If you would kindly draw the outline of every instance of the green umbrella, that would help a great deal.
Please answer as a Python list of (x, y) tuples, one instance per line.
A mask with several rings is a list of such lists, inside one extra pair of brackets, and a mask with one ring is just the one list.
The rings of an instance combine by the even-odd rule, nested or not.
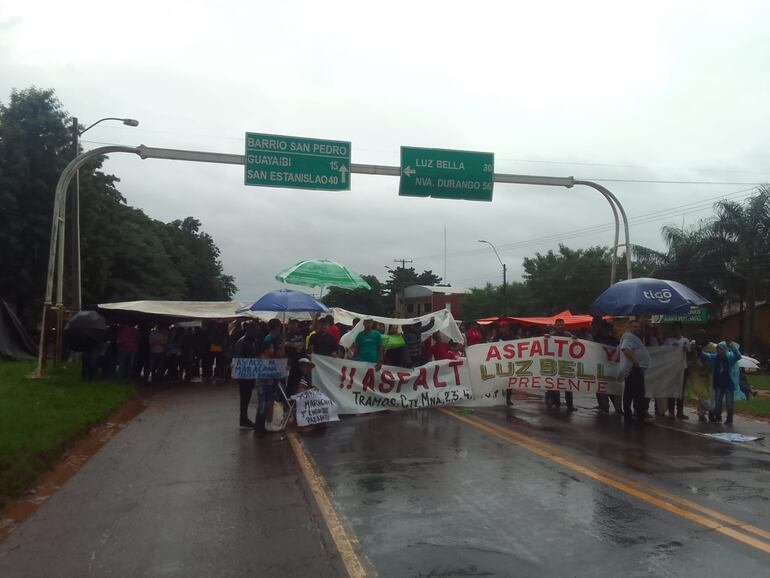
[(313, 287), (325, 287), (332, 286), (347, 289), (371, 289), (370, 285), (356, 273), (344, 266), (331, 260), (321, 259), (317, 260), (304, 260), (279, 273), (275, 278), (283, 283)]

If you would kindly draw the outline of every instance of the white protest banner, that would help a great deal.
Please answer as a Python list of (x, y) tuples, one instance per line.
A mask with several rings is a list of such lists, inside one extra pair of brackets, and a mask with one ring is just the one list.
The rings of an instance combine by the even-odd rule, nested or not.
[(296, 415), (297, 425), (301, 427), (322, 423), (335, 421), (339, 421), (339, 419), (336, 405), (325, 395), (321, 392), (315, 389), (311, 389), (292, 396), (296, 403)]
[[(475, 345), (466, 348), (467, 359), (432, 362), (413, 369), (383, 366), (378, 372), (373, 364), (314, 355), (313, 381), (338, 407), (341, 414), (361, 414), (385, 410), (422, 408), (449, 405), (476, 407), (499, 405), (505, 402), (505, 389), (521, 389), (533, 391), (567, 391), (589, 393), (623, 394), (623, 380), (620, 374), (617, 347), (564, 337), (535, 338)], [(673, 347), (648, 347), (652, 363), (645, 376), (647, 397), (675, 397), (680, 396), (684, 363), (681, 351)]]
[(385, 410), (414, 409), (445, 405), (473, 399), (465, 360), (445, 360), (429, 363), (413, 369), (389, 366), (383, 366), (378, 372), (373, 364), (317, 355), (313, 355), (313, 384), (333, 400), (341, 414), (362, 414)]
[(289, 372), (286, 358), (269, 359), (251, 358), (233, 358), (231, 376), (234, 379), (265, 379), (286, 378)]
[[(508, 388), (547, 391), (566, 391), (592, 393), (622, 394), (624, 382), (621, 375), (617, 347), (566, 337), (552, 336), (474, 345), (466, 348), (472, 388), (476, 398), (491, 391)], [(651, 359), (650, 367), (645, 373), (645, 397), (680, 397), (684, 367), (684, 359), (679, 349), (667, 346), (647, 348)]]
[(421, 334), (421, 341), (428, 339), (436, 332), (440, 332), (448, 339), (459, 343), (463, 343), (463, 336), (457, 324), (450, 311), (445, 309), (412, 318), (390, 318), (375, 316), (368, 316), (361, 314), (349, 312), (338, 308), (333, 308), (335, 316), (335, 321), (344, 320), (354, 317), (359, 319), (359, 323), (355, 326), (340, 339), (340, 344), (347, 349), (352, 346), (357, 336), (363, 329), (363, 324), (366, 319), (371, 319), (375, 322), (399, 326), (420, 324), (423, 330)]
[(622, 383), (616, 378), (619, 372), (615, 347), (571, 338), (553, 336), (474, 345), (466, 349), (473, 392), (478, 396), (497, 389), (524, 389), (619, 394), (622, 390)]

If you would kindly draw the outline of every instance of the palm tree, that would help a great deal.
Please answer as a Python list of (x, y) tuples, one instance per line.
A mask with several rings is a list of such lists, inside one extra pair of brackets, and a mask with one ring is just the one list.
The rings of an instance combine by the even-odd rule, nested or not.
[(723, 283), (739, 293), (741, 303), (744, 299), (746, 304), (742, 326), (742, 340), (747, 350), (752, 351), (756, 343), (756, 302), (767, 287), (770, 276), (767, 271), (770, 260), (770, 187), (763, 185), (757, 189), (757, 193), (743, 203), (732, 201), (721, 201), (715, 205), (717, 216), (710, 224), (707, 231), (708, 242), (706, 248), (711, 257), (722, 262), (726, 273)]
[(651, 276), (679, 281), (703, 294), (717, 307), (726, 302), (738, 302), (743, 315), (741, 322), (741, 339), (746, 350), (753, 350), (756, 343), (756, 301), (766, 293), (770, 276), (770, 187), (763, 185), (746, 202), (722, 201), (715, 204), (715, 217), (688, 229), (669, 225), (662, 228), (662, 234), (667, 246), (667, 252), (660, 252), (641, 246), (634, 246), (635, 257), (656, 266)]
[(708, 298), (711, 303), (718, 307), (724, 298), (725, 293), (718, 280), (723, 277), (724, 267), (720, 262), (710, 259), (708, 248), (710, 245), (707, 232), (710, 222), (702, 222), (692, 227), (685, 228), (669, 225), (662, 227), (661, 234), (667, 246), (667, 251), (661, 252), (639, 245), (634, 245), (634, 255), (637, 260), (647, 264), (651, 270), (647, 276), (675, 280), (692, 288)]

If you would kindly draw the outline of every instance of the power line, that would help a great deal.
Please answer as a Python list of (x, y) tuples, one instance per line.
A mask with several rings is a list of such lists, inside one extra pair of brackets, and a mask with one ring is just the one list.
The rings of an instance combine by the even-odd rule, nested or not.
[[(720, 200), (738, 200), (733, 198), (748, 192), (744, 197), (752, 196), (753, 187), (722, 195), (671, 207), (639, 215), (629, 219), (629, 224), (639, 225), (666, 219), (673, 216), (692, 213), (711, 208), (714, 202)], [(507, 251), (558, 241), (563, 241), (578, 237), (602, 233), (614, 230), (614, 223), (605, 223), (535, 238), (509, 243), (497, 244), (501, 251)], [(484, 250), (475, 249), (459, 252), (449, 253), (450, 256), (471, 256), (483, 254)], [(416, 258), (427, 260), (437, 258), (439, 255), (427, 255)]]
[(605, 182), (636, 183), (651, 184), (665, 184), (688, 185), (714, 185), (757, 186), (770, 181), (770, 178), (754, 182), (717, 181), (687, 181), (665, 180), (626, 179), (614, 178), (602, 178), (594, 177), (589, 180)]

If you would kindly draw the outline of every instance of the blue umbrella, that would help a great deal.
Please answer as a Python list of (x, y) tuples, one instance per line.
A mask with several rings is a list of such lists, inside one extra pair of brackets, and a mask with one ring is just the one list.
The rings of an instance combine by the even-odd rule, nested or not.
[(250, 306), (241, 308), (235, 312), (239, 313), (250, 311), (291, 312), (328, 312), (329, 310), (324, 304), (318, 301), (312, 296), (300, 291), (285, 289), (280, 289), (266, 294)]
[(603, 292), (591, 305), (590, 310), (593, 314), (625, 316), (663, 314), (686, 312), (692, 306), (702, 306), (710, 303), (704, 297), (684, 285), (674, 281), (650, 278), (638, 278), (619, 282), (613, 285)]

